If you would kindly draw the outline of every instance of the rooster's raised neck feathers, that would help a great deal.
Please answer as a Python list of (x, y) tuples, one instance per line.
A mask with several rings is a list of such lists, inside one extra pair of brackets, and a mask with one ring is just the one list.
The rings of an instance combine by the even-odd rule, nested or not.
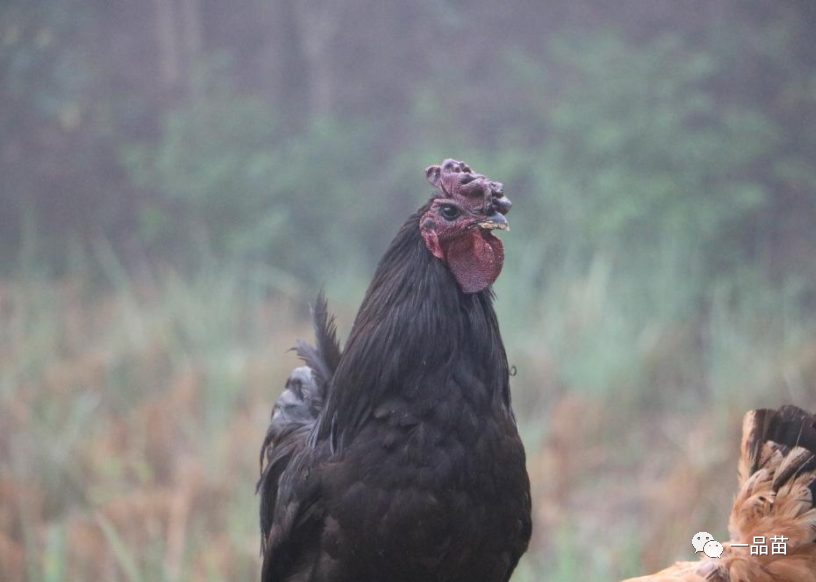
[[(500, 241), (489, 232), (496, 228), (506, 229), (504, 214), (511, 208), (501, 185), (473, 172), (462, 162), (448, 161), (428, 169), (429, 180), (441, 190), (408, 219), (399, 231), (382, 258), (360, 308), (332, 384), (343, 388), (332, 389), (316, 435), (318, 439), (331, 432), (334, 446), (342, 446), (385, 395), (396, 390), (409, 397), (426, 397), (423, 391), (433, 389), (434, 380), (455, 373), (479, 378), (486, 393), (471, 395), (489, 402), (496, 398), (509, 408), (509, 369), (493, 305), (493, 295), (490, 285), (501, 270), (501, 262), (486, 278), (477, 272), (460, 271), (470, 263), (475, 271), (483, 268), (482, 257), (467, 257), (468, 252), (479, 253), (491, 246), (503, 255)], [(459, 230), (449, 241), (482, 239), (485, 244), (462, 244), (455, 259), (449, 247), (444, 257), (440, 257), (429, 243), (430, 216), (447, 204), (456, 204), (460, 214), (456, 220)], [(462, 285), (462, 280), (483, 282), (479, 289)], [(334, 426), (343, 427), (335, 434)]]

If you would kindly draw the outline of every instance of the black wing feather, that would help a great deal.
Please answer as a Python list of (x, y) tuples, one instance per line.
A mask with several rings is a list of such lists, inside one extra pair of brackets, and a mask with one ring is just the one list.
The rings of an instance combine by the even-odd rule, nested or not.
[(255, 490), (260, 496), (261, 553), (266, 553), (279, 500), (287, 495), (281, 493), (287, 486), (286, 472), (293, 460), (304, 456), (308, 437), (323, 406), (330, 381), (339, 362), (341, 351), (336, 336), (335, 318), (329, 313), (325, 295), (321, 290), (313, 309), (313, 321), (317, 347), (298, 340), (297, 353), (307, 366), (294, 369), (287, 382), (284, 390), (273, 407), (270, 423), (260, 451), (260, 477)]

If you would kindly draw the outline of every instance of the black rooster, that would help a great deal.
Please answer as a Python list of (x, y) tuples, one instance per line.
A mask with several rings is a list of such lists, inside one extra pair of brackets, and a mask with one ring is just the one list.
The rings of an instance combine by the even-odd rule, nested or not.
[(404, 224), (384, 255), (364, 299), (342, 355), (336, 340), (335, 327), (322, 294), (315, 307), (316, 348), (300, 343), (297, 350), (307, 366), (295, 370), (276, 404), (261, 454), (260, 511), (263, 559), (262, 582), (506, 582), (526, 549), (531, 532), (531, 504), (524, 452), (510, 404), (508, 364), (493, 306), (491, 286), (500, 273), (504, 257), (502, 243), (491, 233), (495, 229), (506, 230), (510, 204), (500, 185), (474, 172), (462, 162), (448, 160), (425, 171), (429, 180), (439, 191)]

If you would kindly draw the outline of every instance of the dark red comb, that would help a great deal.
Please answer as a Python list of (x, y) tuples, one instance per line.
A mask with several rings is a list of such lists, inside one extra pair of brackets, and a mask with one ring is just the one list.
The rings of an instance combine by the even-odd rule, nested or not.
[(442, 196), (452, 198), (465, 198), (469, 200), (481, 199), (483, 204), (483, 212), (489, 216), (494, 210), (502, 214), (507, 214), (512, 206), (511, 202), (504, 194), (502, 183), (492, 181), (483, 175), (476, 173), (464, 162), (451, 159), (446, 159), (442, 164), (429, 166), (426, 170), (426, 177), (431, 184), (440, 190)]

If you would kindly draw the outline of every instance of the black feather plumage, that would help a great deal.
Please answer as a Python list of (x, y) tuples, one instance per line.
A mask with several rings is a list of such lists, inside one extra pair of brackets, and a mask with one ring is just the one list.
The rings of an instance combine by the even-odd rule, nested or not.
[[(263, 582), (471, 582), (506, 582), (527, 546), (531, 530), (529, 485), (524, 454), (510, 405), (509, 369), (489, 288), (472, 294), (463, 294), (446, 265), (428, 252), (418, 226), (427, 205), (407, 220), (383, 257), (363, 301), (341, 356), (333, 322), (321, 296), (314, 311), (318, 347), (299, 344), (298, 352), (310, 368), (312, 383), (290, 388), (295, 408), (282, 401), (263, 446), (267, 462), (260, 481), (262, 535), (264, 542)], [(320, 401), (320, 409), (315, 416), (312, 403)]]
[(298, 355), (313, 372), (315, 376), (315, 382), (322, 398), (325, 398), (328, 385), (340, 361), (341, 351), (336, 335), (336, 326), (334, 316), (329, 313), (325, 294), (321, 290), (312, 310), (313, 323), (316, 343), (315, 347), (299, 340), (296, 349)]

